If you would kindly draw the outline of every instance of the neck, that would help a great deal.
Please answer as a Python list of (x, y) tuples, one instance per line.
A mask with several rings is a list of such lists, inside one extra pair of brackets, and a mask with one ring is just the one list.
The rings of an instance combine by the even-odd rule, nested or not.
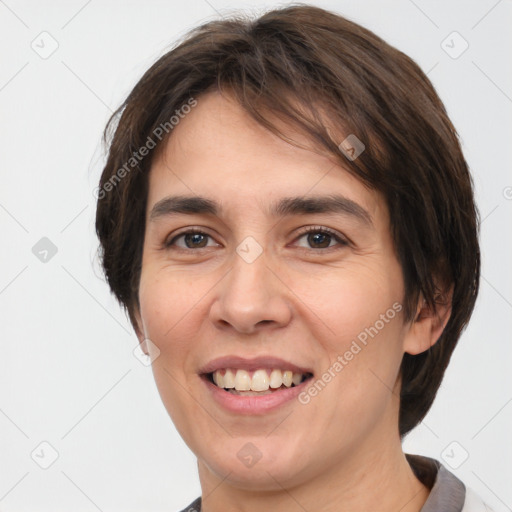
[(296, 486), (266, 492), (256, 491), (231, 485), (228, 476), (223, 479), (214, 473), (200, 460), (198, 464), (203, 499), (202, 512), (260, 512), (267, 509), (276, 512), (304, 511), (341, 512), (360, 512), (377, 509), (381, 512), (419, 512), (428, 497), (429, 491), (415, 476), (406, 459), (399, 438), (391, 444), (388, 437), (387, 443), (380, 443), (381, 450), (376, 450), (374, 446), (369, 446), (362, 453), (358, 450), (357, 457), (348, 455), (342, 464), (338, 463)]

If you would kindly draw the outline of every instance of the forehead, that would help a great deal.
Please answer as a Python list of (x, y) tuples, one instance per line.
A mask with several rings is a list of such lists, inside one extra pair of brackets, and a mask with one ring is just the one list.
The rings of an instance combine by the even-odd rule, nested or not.
[(180, 195), (208, 197), (221, 204), (224, 212), (246, 210), (250, 207), (270, 213), (269, 203), (275, 205), (281, 197), (306, 197), (333, 194), (345, 197), (367, 210), (372, 218), (386, 216), (387, 211), (381, 194), (368, 188), (331, 157), (320, 153), (306, 136), (280, 123), (275, 123), (285, 134), (303, 147), (288, 143), (259, 124), (232, 99), (217, 92), (209, 92), (197, 98), (197, 106), (176, 125), (166, 145), (154, 160), (151, 168), (149, 181), (148, 214), (156, 203), (167, 195)]

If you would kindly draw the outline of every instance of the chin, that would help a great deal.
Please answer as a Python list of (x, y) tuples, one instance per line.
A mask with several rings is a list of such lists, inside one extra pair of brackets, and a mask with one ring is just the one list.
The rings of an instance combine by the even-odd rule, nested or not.
[(284, 446), (282, 440), (276, 440), (272, 442), (268, 439), (257, 437), (240, 437), (231, 440), (225, 444), (222, 452), (210, 453), (205, 456), (197, 456), (206, 467), (220, 478), (239, 488), (257, 491), (269, 491), (280, 490), (284, 487), (291, 487), (308, 478), (306, 474), (307, 468), (304, 462), (306, 458), (303, 452), (295, 453)]

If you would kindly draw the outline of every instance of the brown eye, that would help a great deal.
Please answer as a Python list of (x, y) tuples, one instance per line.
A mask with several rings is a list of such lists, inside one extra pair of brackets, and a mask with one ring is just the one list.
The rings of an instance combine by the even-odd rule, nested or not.
[(321, 232), (315, 233), (309, 233), (307, 236), (308, 243), (314, 248), (324, 248), (329, 247), (332, 237), (331, 235)]
[(190, 248), (205, 247), (207, 242), (208, 235), (201, 233), (189, 233), (184, 235), (184, 240), (187, 247)]
[(304, 238), (306, 241), (306, 245), (299, 244), (299, 246), (308, 249), (329, 249), (337, 246), (342, 247), (347, 246), (348, 242), (339, 234), (328, 228), (312, 226), (305, 230), (298, 238), (298, 240)]
[(165, 248), (170, 248), (175, 247), (179, 249), (199, 249), (207, 247), (211, 236), (201, 231), (197, 230), (190, 230), (183, 232), (173, 238), (169, 241), (165, 243)]

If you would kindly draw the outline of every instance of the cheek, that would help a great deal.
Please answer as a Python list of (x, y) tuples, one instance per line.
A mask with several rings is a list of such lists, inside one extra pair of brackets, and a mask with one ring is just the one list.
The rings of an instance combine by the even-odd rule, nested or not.
[(324, 357), (316, 393), (324, 395), (324, 399), (311, 400), (312, 406), (327, 409), (342, 425), (344, 415), (361, 418), (380, 412), (389, 398), (395, 385), (403, 353), (402, 342), (404, 334), (402, 306), (403, 290), (400, 267), (388, 265), (385, 270), (376, 265), (357, 265), (337, 271), (332, 271), (327, 275), (296, 279), (297, 293), (304, 300), (303, 317), (309, 316), (311, 322), (315, 322), (320, 326), (315, 331), (315, 338), (322, 346)]
[(368, 262), (347, 265), (342, 268), (326, 269), (321, 272), (297, 272), (288, 276), (293, 285), (294, 293), (300, 298), (304, 308), (303, 314), (309, 310), (309, 316), (315, 315), (327, 329), (328, 337), (334, 339), (328, 343), (336, 345), (342, 340), (356, 339), (359, 334), (364, 337), (365, 328), (370, 328), (377, 323), (377, 329), (381, 332), (384, 320), (386, 328), (398, 315), (403, 297), (403, 287), (399, 265), (382, 265), (368, 257)]
[(190, 343), (194, 338), (194, 324), (190, 321), (194, 314), (194, 307), (206, 293), (201, 286), (201, 280), (194, 280), (193, 285), (177, 271), (169, 272), (164, 269), (157, 272), (152, 272), (150, 267), (141, 276), (139, 295), (141, 314), (146, 330), (146, 336), (156, 343), (162, 352), (181, 352), (182, 346)]
[(190, 385), (198, 385), (189, 381), (192, 377), (189, 368), (194, 350), (194, 341), (197, 337), (197, 323), (194, 319), (197, 314), (193, 309), (201, 294), (197, 287), (184, 286), (183, 279), (175, 272), (159, 271), (158, 276), (149, 272), (147, 267), (141, 277), (139, 295), (141, 314), (145, 329), (145, 334), (160, 350), (159, 356), (152, 362), (152, 371), (155, 383), (162, 401), (169, 415), (183, 439), (190, 444), (193, 440), (190, 433), (194, 431), (189, 418), (200, 418), (204, 412), (197, 408), (197, 403), (191, 398)]

